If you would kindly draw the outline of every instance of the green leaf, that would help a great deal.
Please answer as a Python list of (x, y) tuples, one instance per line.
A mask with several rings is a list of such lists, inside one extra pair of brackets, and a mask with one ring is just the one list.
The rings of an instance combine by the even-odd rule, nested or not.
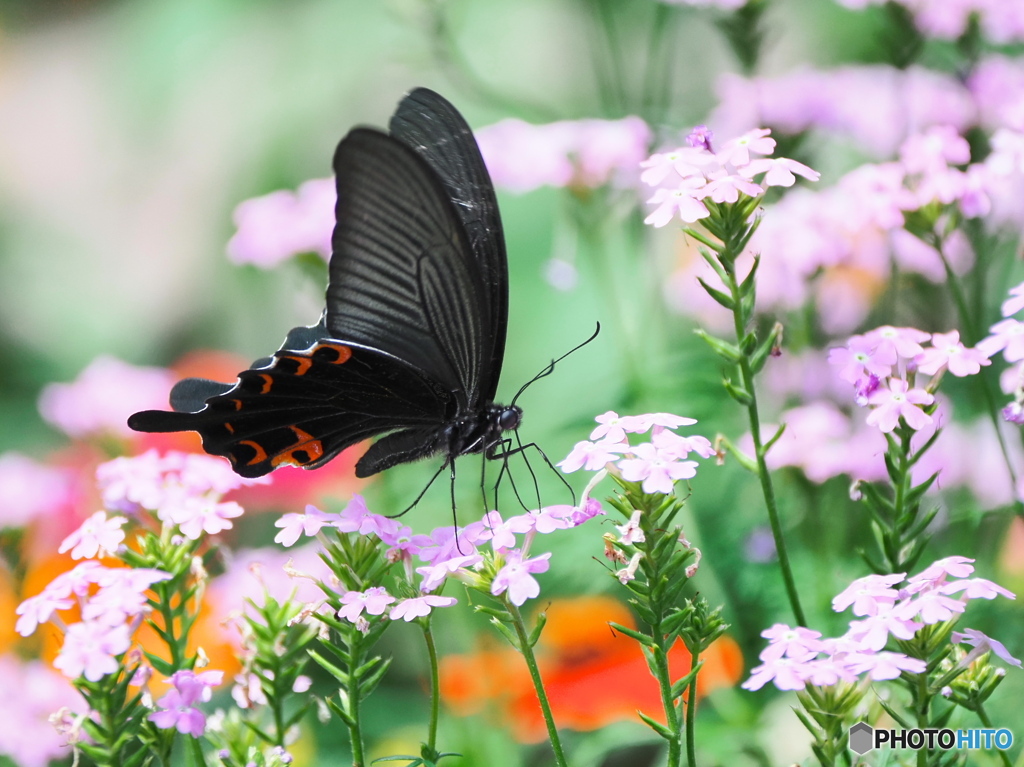
[(701, 329), (698, 329), (693, 332), (708, 344), (718, 356), (733, 364), (738, 364), (743, 357), (738, 347), (721, 339), (712, 336)]
[(730, 312), (735, 310), (735, 303), (730, 295), (713, 287), (700, 277), (697, 280), (706, 292), (719, 304)]
[(734, 384), (728, 379), (723, 379), (723, 386), (733, 399), (741, 405), (745, 407), (749, 406), (753, 399), (750, 393), (740, 385)]
[(338, 666), (332, 663), (315, 650), (309, 650), (308, 652), (315, 662), (329, 673), (341, 684), (346, 687), (350, 684), (350, 677), (348, 673)]
[(634, 639), (643, 645), (649, 647), (656, 646), (653, 638), (643, 633), (626, 627), (614, 622), (609, 622), (609, 626), (616, 631)]
[(666, 740), (673, 740), (675, 737), (674, 733), (667, 727), (642, 712), (638, 711), (638, 715), (649, 727)]

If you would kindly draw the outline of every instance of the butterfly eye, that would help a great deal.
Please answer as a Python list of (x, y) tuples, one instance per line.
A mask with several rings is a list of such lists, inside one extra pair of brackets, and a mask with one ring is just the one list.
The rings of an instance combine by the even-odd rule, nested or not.
[(498, 419), (498, 423), (503, 431), (515, 430), (520, 425), (521, 421), (522, 411), (517, 407), (508, 407), (501, 412)]

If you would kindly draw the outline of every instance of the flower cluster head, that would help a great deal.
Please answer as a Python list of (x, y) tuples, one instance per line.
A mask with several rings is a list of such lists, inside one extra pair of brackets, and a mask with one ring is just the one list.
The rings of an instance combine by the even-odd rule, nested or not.
[[(985, 37), (995, 43), (1007, 43), (1024, 40), (1024, 6), (1015, 2), (1002, 2), (990, 0), (896, 0), (913, 14), (914, 23), (922, 34), (939, 39), (956, 40), (966, 33), (973, 19), (977, 21)], [(881, 4), (883, 0), (839, 0), (841, 4), (854, 9), (861, 9), (869, 5)]]
[[(910, 641), (922, 627), (952, 620), (965, 611), (967, 601), (977, 598), (992, 599), (999, 595), (1012, 599), (1016, 595), (989, 580), (971, 577), (973, 560), (959, 555), (937, 561), (918, 574), (908, 577), (903, 573), (888, 575), (870, 575), (856, 580), (833, 600), (833, 609), (839, 613), (849, 608), (861, 619), (851, 621), (847, 633), (837, 638), (823, 638), (820, 632), (778, 624), (761, 633), (770, 642), (760, 655), (762, 663), (741, 686), (754, 691), (771, 681), (781, 690), (800, 690), (807, 685), (830, 686), (840, 682), (854, 683), (865, 672), (872, 680), (895, 679), (903, 672), (924, 673), (926, 661), (884, 649), (891, 638)], [(982, 645), (998, 653), (1010, 664), (1021, 665), (1000, 644), (973, 630), (966, 630), (959, 641)]]
[[(829, 363), (839, 368), (838, 377), (854, 386), (858, 405), (872, 407), (866, 422), (877, 427), (884, 433), (892, 432), (902, 421), (913, 430), (919, 430), (933, 423), (930, 407), (935, 401), (934, 393), (943, 374), (947, 371), (954, 376), (962, 377), (978, 373), (981, 367), (990, 364), (990, 352), (981, 347), (968, 348), (960, 341), (958, 331), (930, 334), (916, 329), (882, 326), (864, 334), (851, 337), (845, 346), (830, 350)], [(919, 374), (931, 375), (931, 381), (923, 388), (916, 385)]]
[(603, 512), (597, 500), (586, 499), (580, 507), (554, 505), (506, 518), (496, 511), (487, 512), (482, 519), (463, 527), (443, 526), (425, 534), (417, 534), (398, 520), (370, 512), (361, 496), (356, 495), (340, 514), (329, 514), (309, 505), (303, 514), (286, 514), (275, 524), (282, 529), (275, 540), (290, 547), (302, 536), (319, 535), (324, 528), (333, 528), (340, 532), (374, 537), (383, 543), (385, 559), (403, 565), (406, 580), (411, 584), (419, 576), (415, 597), (400, 599), (380, 586), (341, 593), (338, 617), (368, 628), (367, 616), (386, 616), (391, 620), (411, 621), (429, 614), (433, 608), (455, 605), (456, 599), (435, 594), (447, 579), (453, 578), (497, 596), (507, 592), (510, 602), (519, 606), (539, 594), (539, 585), (532, 575), (548, 570), (549, 552), (529, 558), (529, 548), (536, 536), (574, 527)]
[[(568, 474), (583, 468), (592, 471), (608, 468), (629, 482), (641, 482), (644, 493), (671, 493), (675, 482), (696, 476), (697, 462), (685, 458), (692, 452), (704, 458), (714, 455), (715, 451), (709, 440), (702, 436), (683, 437), (674, 432), (680, 426), (695, 424), (697, 420), (666, 413), (657, 413), (634, 416), (620, 416), (611, 410), (595, 418), (599, 425), (592, 431), (590, 440), (578, 442), (567, 457), (557, 465)], [(651, 441), (635, 445), (629, 445), (627, 434), (644, 434), (651, 431)]]
[(220, 500), (224, 494), (247, 485), (268, 483), (268, 478), (246, 479), (234, 473), (227, 462), (215, 457), (197, 454), (170, 452), (162, 455), (152, 450), (138, 456), (118, 458), (98, 466), (97, 477), (106, 508), (134, 515), (146, 510), (154, 513), (162, 523), (177, 526), (182, 535), (191, 540), (198, 540), (204, 532), (211, 535), (232, 528), (232, 519), (241, 515), (244, 509), (235, 502)]
[[(130, 648), (134, 631), (149, 612), (147, 592), (153, 584), (171, 578), (170, 574), (159, 570), (143, 568), (109, 568), (94, 560), (86, 560), (71, 570), (58, 576), (38, 594), (25, 600), (17, 607), (16, 631), (23, 636), (31, 636), (41, 623), (52, 622), (65, 632), (63, 646), (53, 665), (73, 680), (83, 676), (92, 682), (119, 670), (118, 658)], [(66, 625), (59, 614), (77, 606), (81, 617), (79, 622)]]
[(756, 129), (725, 143), (719, 151), (713, 151), (710, 130), (699, 125), (688, 137), (689, 145), (672, 151), (655, 154), (641, 164), (644, 169), (640, 181), (658, 189), (648, 202), (657, 206), (644, 222), (655, 227), (663, 227), (676, 217), (688, 224), (712, 215), (706, 203), (728, 204), (737, 202), (741, 194), (751, 198), (759, 198), (769, 186), (789, 187), (795, 183), (795, 174), (814, 181), (820, 177), (817, 172), (799, 162), (786, 158), (770, 158), (776, 142), (769, 137), (770, 129)]

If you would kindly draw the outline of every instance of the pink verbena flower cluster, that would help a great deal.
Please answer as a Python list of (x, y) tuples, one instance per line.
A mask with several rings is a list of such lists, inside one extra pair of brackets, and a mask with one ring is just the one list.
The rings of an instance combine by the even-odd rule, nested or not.
[[(898, 678), (902, 672), (924, 673), (927, 662), (899, 652), (884, 651), (891, 638), (910, 641), (923, 626), (957, 619), (965, 611), (967, 600), (979, 598), (992, 599), (1000, 595), (1014, 600), (1013, 593), (988, 580), (968, 577), (973, 571), (972, 560), (959, 555), (937, 561), (918, 574), (908, 577), (905, 573), (866, 576), (855, 581), (833, 600), (833, 610), (840, 612), (852, 607), (852, 613), (862, 619), (850, 621), (848, 632), (839, 638), (823, 638), (821, 633), (810, 629), (777, 624), (761, 633), (770, 642), (760, 655), (761, 663), (741, 686), (755, 691), (771, 681), (781, 690), (799, 690), (808, 685), (829, 686), (842, 682), (854, 683), (864, 674), (874, 681)], [(984, 635), (968, 630), (963, 636), (963, 640), (981, 644)], [(1003, 659), (1016, 665), (1021, 663), (1006, 653)]]
[(7, 694), (0, 696), (0, 753), (8, 757), (19, 767), (46, 767), (67, 754), (67, 740), (48, 720), (62, 718), (73, 708), (82, 708), (82, 700), (72, 686), (42, 660), (24, 661), (12, 653), (0, 655), (0, 676)]
[[(274, 540), (287, 546), (294, 544), (301, 535), (317, 535), (326, 526), (342, 532), (376, 536), (386, 547), (385, 558), (403, 565), (407, 579), (411, 584), (419, 573), (418, 597), (399, 600), (380, 585), (363, 591), (348, 591), (342, 595), (339, 616), (359, 625), (364, 612), (372, 616), (387, 614), (391, 620), (411, 620), (428, 614), (435, 607), (454, 605), (457, 600), (433, 594), (448, 578), (457, 578), (476, 588), (484, 588), (496, 596), (507, 591), (512, 602), (518, 606), (539, 594), (539, 585), (532, 575), (548, 570), (549, 552), (529, 559), (528, 551), (535, 536), (574, 527), (603, 512), (598, 501), (587, 500), (581, 508), (564, 505), (550, 506), (505, 519), (496, 511), (490, 511), (480, 520), (464, 527), (448, 526), (438, 528), (427, 534), (417, 534), (398, 520), (370, 512), (361, 496), (356, 494), (341, 514), (329, 514), (309, 505), (303, 514), (285, 514), (276, 524), (281, 530)], [(414, 559), (424, 564), (416, 568)]]
[[(855, 387), (857, 404), (872, 407), (866, 423), (877, 426), (884, 434), (893, 431), (901, 420), (915, 432), (933, 423), (928, 407), (935, 403), (934, 392), (942, 375), (947, 371), (954, 376), (962, 377), (978, 373), (981, 367), (989, 364), (990, 353), (980, 348), (967, 348), (960, 342), (958, 331), (932, 334), (912, 328), (898, 328), (883, 326), (864, 334), (851, 337), (845, 347), (830, 349), (829, 362), (839, 368), (839, 377)], [(923, 373), (932, 377), (926, 388), (916, 386), (917, 376)], [(931, 347), (921, 345), (931, 341)]]
[[(957, 275), (966, 272), (974, 262), (974, 252), (960, 228), (945, 234), (941, 257), (934, 246), (905, 229), (908, 219), (934, 221), (939, 232), (951, 216), (981, 217), (989, 228), (1019, 227), (1024, 221), (1019, 199), (1024, 192), (1024, 134), (1003, 128), (993, 136), (993, 151), (983, 162), (971, 164), (967, 141), (951, 125), (936, 125), (903, 141), (897, 161), (861, 166), (843, 176), (834, 186), (820, 190), (796, 189), (786, 194), (773, 208), (773, 215), (763, 219), (743, 258), (763, 254), (758, 275), (758, 305), (762, 311), (796, 311), (813, 301), (823, 329), (832, 334), (848, 332), (864, 322), (891, 276), (894, 262), (901, 271), (916, 272), (935, 284), (946, 280), (946, 262)], [(682, 312), (699, 314), (711, 327), (724, 323), (724, 313), (694, 279), (696, 275), (717, 287), (721, 281), (696, 254), (684, 261), (665, 287), (668, 302)]]
[(847, 139), (874, 159), (890, 158), (903, 141), (914, 132), (938, 124), (949, 124), (963, 132), (974, 123), (977, 111), (970, 90), (954, 76), (915, 66), (902, 69), (881, 65), (849, 65), (830, 70), (817, 70), (804, 67), (781, 75), (748, 78), (735, 74), (723, 74), (715, 84), (719, 102), (708, 122), (725, 135), (737, 134), (755, 125), (768, 125), (787, 134), (794, 135), (817, 128), (831, 136)]
[(11, 527), (25, 527), (36, 519), (48, 517), (73, 498), (73, 474), (67, 470), (46, 465), (14, 451), (0, 453), (0, 529)]
[(271, 268), (293, 256), (312, 252), (328, 259), (332, 251), (331, 239), (334, 225), (336, 190), (334, 178), (306, 180), (296, 192), (281, 190), (242, 202), (233, 213), (237, 231), (228, 242), (227, 250), (230, 260), (237, 264), (251, 264), (261, 268)]
[(203, 533), (215, 534), (233, 527), (230, 520), (243, 514), (242, 506), (233, 501), (221, 501), (224, 494), (244, 486), (269, 483), (269, 478), (245, 479), (234, 473), (227, 462), (219, 458), (197, 454), (170, 452), (162, 455), (152, 450), (138, 456), (118, 458), (98, 466), (97, 477), (105, 505), (109, 509), (135, 515), (145, 510), (151, 512), (165, 525), (176, 525), (181, 534), (191, 540), (198, 540)]
[(711, 132), (699, 125), (688, 137), (689, 146), (653, 155), (640, 165), (645, 169), (641, 176), (641, 182), (658, 189), (648, 202), (657, 206), (644, 221), (658, 229), (678, 217), (683, 223), (692, 223), (711, 215), (706, 203), (736, 203), (741, 194), (753, 198), (761, 196), (769, 186), (789, 187), (795, 183), (795, 174), (816, 181), (819, 173), (796, 161), (786, 158), (769, 158), (775, 147), (775, 140), (769, 137), (770, 130), (761, 128), (750, 131), (724, 144), (719, 151), (713, 151), (711, 143)]
[[(985, 38), (1000, 44), (1024, 41), (1024, 6), (1014, 0), (896, 0), (911, 12), (916, 26), (926, 36), (948, 40), (956, 40), (966, 32), (972, 19), (976, 19)], [(841, 4), (854, 9), (861, 9), (869, 5), (881, 4), (884, 0), (838, 0)]]
[(545, 186), (594, 188), (617, 180), (632, 184), (636, 167), (646, 155), (652, 134), (645, 122), (637, 117), (627, 117), (619, 120), (592, 119), (535, 125), (516, 119), (507, 119), (476, 131), (476, 138), (493, 182), (498, 186), (522, 193)]
[[(64, 643), (53, 665), (72, 680), (83, 676), (94, 683), (106, 675), (120, 670), (119, 658), (131, 647), (133, 634), (151, 609), (148, 604), (147, 591), (155, 583), (169, 579), (171, 574), (159, 570), (144, 568), (109, 568), (94, 560), (86, 560), (71, 570), (58, 576), (38, 594), (27, 599), (18, 606), (16, 631), (23, 636), (31, 636), (42, 623), (51, 622), (64, 631)], [(81, 621), (66, 625), (59, 614), (75, 606), (79, 607)]]
[[(557, 464), (566, 474), (584, 468), (592, 472), (607, 468), (620, 474), (624, 480), (642, 483), (643, 492), (671, 494), (675, 482), (696, 476), (697, 461), (685, 460), (691, 451), (704, 458), (714, 455), (715, 451), (709, 440), (702, 436), (682, 437), (673, 431), (681, 426), (695, 424), (697, 420), (666, 413), (657, 413), (634, 416), (620, 416), (611, 410), (595, 418), (599, 425), (592, 431), (590, 440), (578, 442), (567, 457)], [(636, 445), (630, 445), (626, 434), (643, 434), (652, 432), (650, 441)]]

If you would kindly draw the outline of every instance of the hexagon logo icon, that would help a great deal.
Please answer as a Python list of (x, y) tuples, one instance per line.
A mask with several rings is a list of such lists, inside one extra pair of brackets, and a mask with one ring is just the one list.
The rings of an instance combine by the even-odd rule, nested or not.
[(863, 755), (873, 749), (873, 728), (865, 722), (859, 722), (851, 727), (849, 731), (849, 748), (859, 755)]

